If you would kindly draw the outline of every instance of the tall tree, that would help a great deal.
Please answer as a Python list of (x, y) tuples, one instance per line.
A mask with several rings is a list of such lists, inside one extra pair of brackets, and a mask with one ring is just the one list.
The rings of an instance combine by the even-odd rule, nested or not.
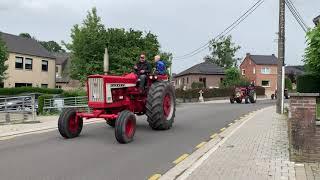
[(22, 37), (28, 38), (32, 38), (30, 34), (28, 33), (20, 33), (19, 36)]
[[(106, 30), (99, 17), (95, 8), (89, 11), (87, 16), (81, 25), (75, 25), (71, 31), (72, 42), (65, 46), (71, 51), (72, 57), (71, 56), (72, 62), (71, 77), (80, 80), (85, 80), (88, 75), (93, 74), (99, 74), (103, 73), (103, 56), (105, 47), (108, 47), (109, 59), (109, 69), (111, 74), (121, 74), (131, 72), (134, 65), (139, 59), (140, 53), (144, 52), (146, 55), (148, 60), (153, 64), (153, 60), (154, 56), (160, 53), (159, 49), (160, 45), (156, 36), (150, 32), (145, 33), (141, 31), (132, 29), (127, 30), (118, 28), (110, 28)], [(165, 59), (169, 66), (172, 63), (169, 61), (170, 53), (165, 53), (163, 58), (169, 58)]]
[(5, 62), (6, 62), (8, 58), (8, 54), (7, 49), (4, 42), (2, 41), (1, 36), (1, 32), (0, 35), (0, 82), (4, 82), (2, 81), (5, 80), (6, 76), (6, 70), (8, 69), (8, 65), (5, 64)]
[(105, 34), (106, 30), (103, 24), (101, 24), (101, 19), (97, 15), (97, 11), (94, 7), (87, 15), (82, 24), (83, 25), (76, 25), (72, 28), (71, 33), (72, 42), (70, 44), (66, 44), (66, 47), (70, 50), (72, 55), (71, 58), (71, 78), (79, 80), (84, 81), (89, 74), (97, 74), (103, 72), (103, 58), (104, 50), (106, 46)]
[(240, 48), (240, 46), (234, 45), (236, 44), (232, 42), (232, 37), (230, 36), (226, 36), (228, 37), (223, 37), (217, 40), (214, 39), (210, 41), (209, 50), (211, 51), (209, 56), (208, 54), (204, 59), (207, 61), (217, 64), (217, 65), (226, 69), (227, 69), (236, 65), (237, 59), (235, 58), (235, 54)]
[(306, 63), (307, 67), (308, 70), (316, 74), (320, 74), (320, 24), (314, 28), (310, 30), (309, 31), (307, 34), (307, 47), (305, 51), (304, 62)]
[(40, 44), (49, 51), (52, 52), (66, 52), (58, 43), (52, 40), (50, 41), (39, 41)]

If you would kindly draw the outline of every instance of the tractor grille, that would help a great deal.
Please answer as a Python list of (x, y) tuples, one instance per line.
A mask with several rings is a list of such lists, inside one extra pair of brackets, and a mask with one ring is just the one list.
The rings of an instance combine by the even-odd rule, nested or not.
[(103, 79), (101, 78), (89, 78), (88, 82), (89, 90), (89, 101), (92, 102), (104, 102), (104, 94), (103, 89), (104, 91), (103, 83)]

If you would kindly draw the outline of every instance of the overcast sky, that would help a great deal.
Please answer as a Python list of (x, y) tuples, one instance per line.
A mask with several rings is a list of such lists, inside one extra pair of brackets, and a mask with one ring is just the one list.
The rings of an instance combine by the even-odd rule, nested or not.
[[(0, 0), (0, 31), (15, 34), (22, 32), (28, 32), (40, 40), (70, 41), (70, 30), (74, 24), (80, 24), (88, 11), (93, 7), (97, 7), (98, 13), (106, 27), (127, 28), (132, 28), (147, 31), (151, 31), (157, 34), (163, 50), (171, 52), (177, 56), (183, 55), (199, 47), (218, 34), (248, 9), (256, 0), (139, 0)], [(278, 9), (278, 0), (265, 0), (264, 4), (259, 8), (232, 32), (233, 39), (241, 48), (236, 57), (243, 58), (247, 52), (254, 54), (264, 54), (266, 55), (277, 54)], [(302, 64), (301, 58), (303, 54), (305, 46), (305, 34), (295, 21), (287, 8), (286, 53), (286, 63), (291, 65)], [(309, 26), (313, 26), (312, 19), (320, 14), (320, 0), (292, 0)], [(173, 72), (179, 72), (197, 63), (203, 61), (203, 57), (209, 52), (205, 51), (204, 52), (188, 59), (174, 61), (173, 66)]]

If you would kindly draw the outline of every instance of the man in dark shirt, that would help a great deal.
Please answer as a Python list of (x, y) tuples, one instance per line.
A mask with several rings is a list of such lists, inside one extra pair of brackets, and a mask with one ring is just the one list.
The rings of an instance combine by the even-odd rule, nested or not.
[(141, 54), (140, 56), (140, 60), (139, 61), (134, 67), (135, 73), (139, 76), (140, 82), (139, 87), (142, 89), (144, 89), (147, 76), (151, 71), (151, 66), (147, 61), (145, 57), (145, 54)]

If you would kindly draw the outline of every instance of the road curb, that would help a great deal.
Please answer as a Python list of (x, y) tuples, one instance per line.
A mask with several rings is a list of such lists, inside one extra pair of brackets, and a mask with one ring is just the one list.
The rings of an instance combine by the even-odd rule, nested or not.
[(263, 108), (252, 112), (239, 119), (234, 121), (234, 123), (228, 125), (228, 127), (224, 128), (219, 132), (221, 133), (216, 133), (210, 136), (211, 140), (204, 144), (199, 148), (187, 157), (182, 161), (169, 170), (158, 179), (163, 180), (169, 180), (176, 179), (183, 180), (190, 176), (194, 170), (198, 168), (205, 160), (223, 144), (224, 144), (227, 139), (229, 138), (247, 122), (257, 115), (266, 110), (270, 108), (274, 108), (274, 106), (270, 106), (270, 107)]

